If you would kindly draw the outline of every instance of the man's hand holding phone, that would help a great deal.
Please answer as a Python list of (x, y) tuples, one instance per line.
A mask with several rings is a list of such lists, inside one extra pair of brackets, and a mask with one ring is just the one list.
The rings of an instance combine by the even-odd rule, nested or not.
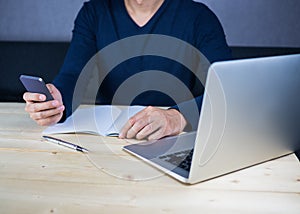
[[(44, 85), (44, 82), (40, 79), (39, 83), (30, 80), (29, 84), (22, 81), (24, 85), (28, 92), (24, 92), (23, 98), (26, 102), (25, 111), (29, 113), (31, 118), (37, 122), (40, 126), (46, 126), (55, 124), (60, 121), (63, 115), (64, 109), (65, 111), (65, 106), (63, 105), (61, 93), (59, 91), (53, 84), (47, 84), (45, 88), (39, 94), (37, 90), (31, 90), (32, 88), (36, 89), (37, 84), (39, 84), (39, 89), (41, 86), (41, 81)], [(49, 93), (46, 99), (45, 91), (46, 87), (50, 93), (53, 99), (49, 98)]]

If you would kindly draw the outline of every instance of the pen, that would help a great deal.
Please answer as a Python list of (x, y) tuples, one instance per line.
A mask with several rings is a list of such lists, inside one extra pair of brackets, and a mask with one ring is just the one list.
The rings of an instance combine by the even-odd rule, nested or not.
[(63, 140), (48, 136), (43, 136), (43, 138), (50, 142), (56, 143), (56, 144), (64, 146), (75, 150), (78, 151), (86, 153), (88, 152), (88, 150), (84, 148), (79, 146)]

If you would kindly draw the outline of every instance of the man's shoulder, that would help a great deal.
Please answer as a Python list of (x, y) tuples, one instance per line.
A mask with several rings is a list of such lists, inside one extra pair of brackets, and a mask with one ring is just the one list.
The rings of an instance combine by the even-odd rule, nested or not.
[(88, 10), (101, 11), (106, 10), (109, 4), (110, 0), (91, 0), (84, 2), (84, 7)]
[(87, 20), (89, 20), (89, 22), (93, 22), (98, 20), (106, 14), (108, 9), (110, 0), (90, 0), (85, 2), (84, 2), (79, 12), (77, 17), (77, 21), (82, 19), (83, 18)]
[(181, 5), (182, 9), (190, 9), (188, 10), (196, 12), (203, 11), (209, 11), (209, 9), (204, 3), (192, 0), (177, 0)]
[(95, 5), (107, 5), (109, 1), (110, 3), (110, 0), (109, 0), (89, 0), (84, 3)]
[(184, 18), (197, 19), (209, 20), (214, 14), (209, 8), (209, 7), (202, 3), (191, 0), (169, 0), (169, 8), (173, 8), (170, 10), (176, 11), (176, 12), (179, 16), (183, 16)]

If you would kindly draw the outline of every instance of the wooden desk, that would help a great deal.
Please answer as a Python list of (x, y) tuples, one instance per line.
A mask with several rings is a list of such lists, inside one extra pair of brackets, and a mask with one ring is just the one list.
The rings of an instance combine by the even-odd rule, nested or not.
[(87, 155), (46, 142), (41, 137), (42, 128), (37, 126), (23, 110), (24, 104), (0, 103), (0, 213), (131, 213), (231, 213), (273, 213), (290, 213), (300, 214), (300, 170), (299, 163), (295, 156), (291, 155), (215, 179), (205, 182), (190, 186), (184, 185), (161, 173), (122, 151), (122, 146), (128, 142), (122, 140), (89, 135), (60, 135), (59, 137), (82, 145), (96, 152)]

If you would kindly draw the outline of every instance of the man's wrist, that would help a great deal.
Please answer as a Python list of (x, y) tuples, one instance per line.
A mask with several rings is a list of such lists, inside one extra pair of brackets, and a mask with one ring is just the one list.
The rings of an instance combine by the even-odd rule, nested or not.
[(185, 118), (178, 109), (174, 108), (171, 108), (167, 110), (171, 112), (172, 112), (173, 115), (177, 115), (175, 116), (179, 118), (177, 119), (179, 124), (180, 124), (180, 130), (183, 131), (186, 127), (188, 124), (187, 120)]

